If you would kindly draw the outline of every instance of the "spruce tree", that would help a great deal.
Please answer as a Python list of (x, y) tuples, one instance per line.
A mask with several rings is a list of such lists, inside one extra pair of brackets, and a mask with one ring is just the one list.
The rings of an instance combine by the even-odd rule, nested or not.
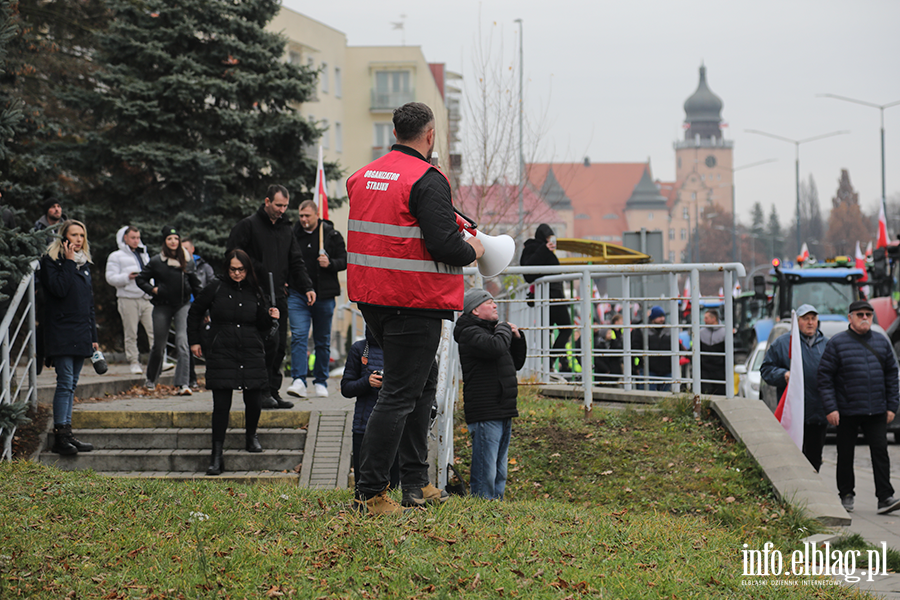
[(95, 89), (70, 88), (64, 98), (91, 122), (90, 131), (66, 148), (65, 163), (82, 184), (81, 198), (93, 236), (105, 241), (106, 250), (115, 249), (110, 237), (120, 225), (133, 222), (143, 226), (145, 242), (157, 246), (159, 226), (172, 223), (195, 236), (200, 251), (213, 258), (221, 251), (232, 225), (258, 208), (270, 183), (282, 183), (297, 196), (315, 180), (315, 160), (306, 152), (307, 144), (320, 137), (315, 125), (300, 116), (295, 107), (312, 96), (317, 76), (313, 70), (283, 62), (285, 39), (264, 29), (280, 8), (277, 0), (147, 0), (108, 0), (112, 20), (107, 31), (99, 36), (96, 59), (100, 65)]
[(774, 205), (772, 205), (767, 224), (766, 231), (766, 236), (769, 242), (768, 247), (772, 253), (772, 258), (782, 258), (784, 250), (784, 245), (783, 234), (778, 214)]

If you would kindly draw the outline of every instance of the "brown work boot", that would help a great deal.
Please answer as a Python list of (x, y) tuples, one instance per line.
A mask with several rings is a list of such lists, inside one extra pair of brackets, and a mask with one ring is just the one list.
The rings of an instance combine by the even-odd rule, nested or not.
[(449, 494), (445, 491), (439, 489), (429, 482), (425, 487), (404, 489), (401, 502), (403, 506), (414, 507), (423, 507), (427, 504), (439, 504), (445, 502), (449, 499)]
[[(388, 495), (388, 490), (387, 489), (364, 501), (365, 509), (366, 513), (370, 515), (398, 515), (407, 511), (403, 507)], [(356, 500), (361, 504), (364, 503), (360, 500)]]

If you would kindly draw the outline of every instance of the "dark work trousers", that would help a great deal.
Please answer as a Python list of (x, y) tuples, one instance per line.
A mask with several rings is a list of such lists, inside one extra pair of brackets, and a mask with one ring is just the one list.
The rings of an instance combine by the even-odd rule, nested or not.
[(360, 309), (371, 332), (383, 350), (384, 362), (383, 388), (368, 421), (360, 453), (360, 470), (357, 488), (360, 495), (367, 499), (386, 489), (390, 482), (391, 466), (399, 452), (400, 474), (401, 485), (405, 488), (425, 487), (428, 483), (427, 442), (431, 410), (436, 397), (437, 367), (435, 357), (440, 341), (442, 322), (439, 318), (398, 313), (396, 309), (382, 308), (360, 305)]
[[(352, 460), (355, 477), (359, 478), (360, 466), (360, 455), (364, 433), (357, 433), (353, 432), (352, 437), (353, 453)], [(390, 470), (390, 489), (396, 489), (400, 486), (399, 465), (399, 457), (396, 456)]]
[(816, 471), (819, 472), (822, 462), (822, 455), (826, 437), (827, 423), (823, 424), (804, 424), (804, 434), (802, 451)]
[[(568, 328), (559, 328), (557, 336), (552, 346), (551, 359), (551, 369), (552, 365), (553, 357), (559, 357), (559, 372), (569, 372), (571, 369), (566, 354), (566, 345), (572, 334), (572, 329)], [(556, 304), (552, 304), (549, 309), (550, 324), (559, 327), (567, 327), (571, 325), (568, 306)]]
[[(212, 442), (224, 442), (229, 421), (233, 390), (229, 389), (212, 389), (214, 403), (212, 415)], [(261, 413), (261, 399), (266, 390), (244, 390), (242, 395), (245, 406), (245, 428), (249, 431), (256, 431)]]
[(274, 340), (266, 340), (265, 345), (265, 353), (266, 365), (269, 377), (269, 391), (273, 397), (280, 398), (279, 394), (283, 377), (282, 367), (286, 351), (287, 344), (288, 318), (287, 297), (277, 293), (276, 307), (279, 311), (279, 328), (278, 333)]
[(837, 431), (837, 485), (840, 496), (854, 495), (855, 481), (853, 462), (858, 431), (861, 427), (869, 447), (875, 483), (875, 492), (878, 500), (885, 500), (895, 493), (890, 481), (890, 464), (887, 446), (887, 430), (886, 413), (872, 415), (846, 416), (841, 414)]

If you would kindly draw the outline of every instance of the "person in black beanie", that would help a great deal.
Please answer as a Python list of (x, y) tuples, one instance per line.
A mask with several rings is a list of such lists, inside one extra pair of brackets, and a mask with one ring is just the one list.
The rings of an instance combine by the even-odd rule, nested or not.
[[(520, 261), (520, 266), (556, 266), (560, 264), (555, 252), (556, 248), (556, 238), (553, 229), (547, 224), (542, 224), (537, 227), (534, 237), (525, 241)], [(559, 358), (559, 372), (569, 372), (570, 368), (566, 355), (566, 345), (572, 333), (569, 309), (563, 304), (556, 302), (551, 304), (549, 310), (550, 324), (558, 327), (558, 334), (552, 346), (551, 359), (555, 356)], [(551, 300), (565, 299), (562, 282), (552, 282), (549, 287), (549, 295)], [(523, 276), (527, 282), (531, 283), (544, 275), (540, 274), (527, 274)]]

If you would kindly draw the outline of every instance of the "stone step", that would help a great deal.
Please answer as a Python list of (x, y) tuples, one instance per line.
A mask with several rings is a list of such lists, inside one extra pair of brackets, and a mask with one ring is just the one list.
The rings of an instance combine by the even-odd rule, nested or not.
[(170, 472), (128, 471), (120, 472), (98, 471), (97, 474), (109, 477), (123, 478), (140, 480), (153, 479), (164, 479), (168, 481), (181, 481), (212, 480), (222, 482), (249, 484), (286, 484), (297, 487), (300, 474), (293, 472), (253, 471), (226, 471), (218, 476), (205, 476), (205, 471), (189, 473), (181, 472)]
[[(71, 456), (62, 456), (49, 452), (40, 453), (40, 462), (64, 470), (84, 470), (91, 469), (98, 472), (127, 472), (131, 471), (154, 472), (204, 473), (209, 465), (210, 447), (202, 449), (118, 449), (114, 450), (100, 449)], [(224, 452), (223, 457), (226, 469), (237, 471), (292, 471), (302, 462), (303, 449), (292, 451), (280, 449), (268, 449), (260, 453), (249, 453), (242, 449), (231, 449)]]
[[(78, 410), (72, 413), (72, 426), (78, 436), (82, 430), (88, 429), (111, 428), (191, 428), (207, 429), (211, 427), (211, 411), (134, 411)], [(267, 410), (262, 412), (259, 422), (259, 428), (300, 428), (309, 425), (310, 411), (276, 410)], [(245, 426), (245, 413), (241, 411), (230, 411), (229, 428), (241, 428)]]
[[(74, 431), (78, 440), (92, 444), (99, 450), (111, 450), (134, 449), (138, 450), (157, 449), (202, 449), (209, 450), (211, 446), (211, 431), (207, 428), (162, 428), (114, 428), (82, 429)], [(306, 429), (287, 428), (264, 428), (257, 431), (262, 448), (269, 449), (303, 450), (307, 434)], [(245, 442), (245, 429), (241, 428), (228, 429), (225, 441), (225, 449), (243, 449)], [(48, 435), (46, 448), (51, 448), (54, 443), (54, 435), (51, 431)]]

